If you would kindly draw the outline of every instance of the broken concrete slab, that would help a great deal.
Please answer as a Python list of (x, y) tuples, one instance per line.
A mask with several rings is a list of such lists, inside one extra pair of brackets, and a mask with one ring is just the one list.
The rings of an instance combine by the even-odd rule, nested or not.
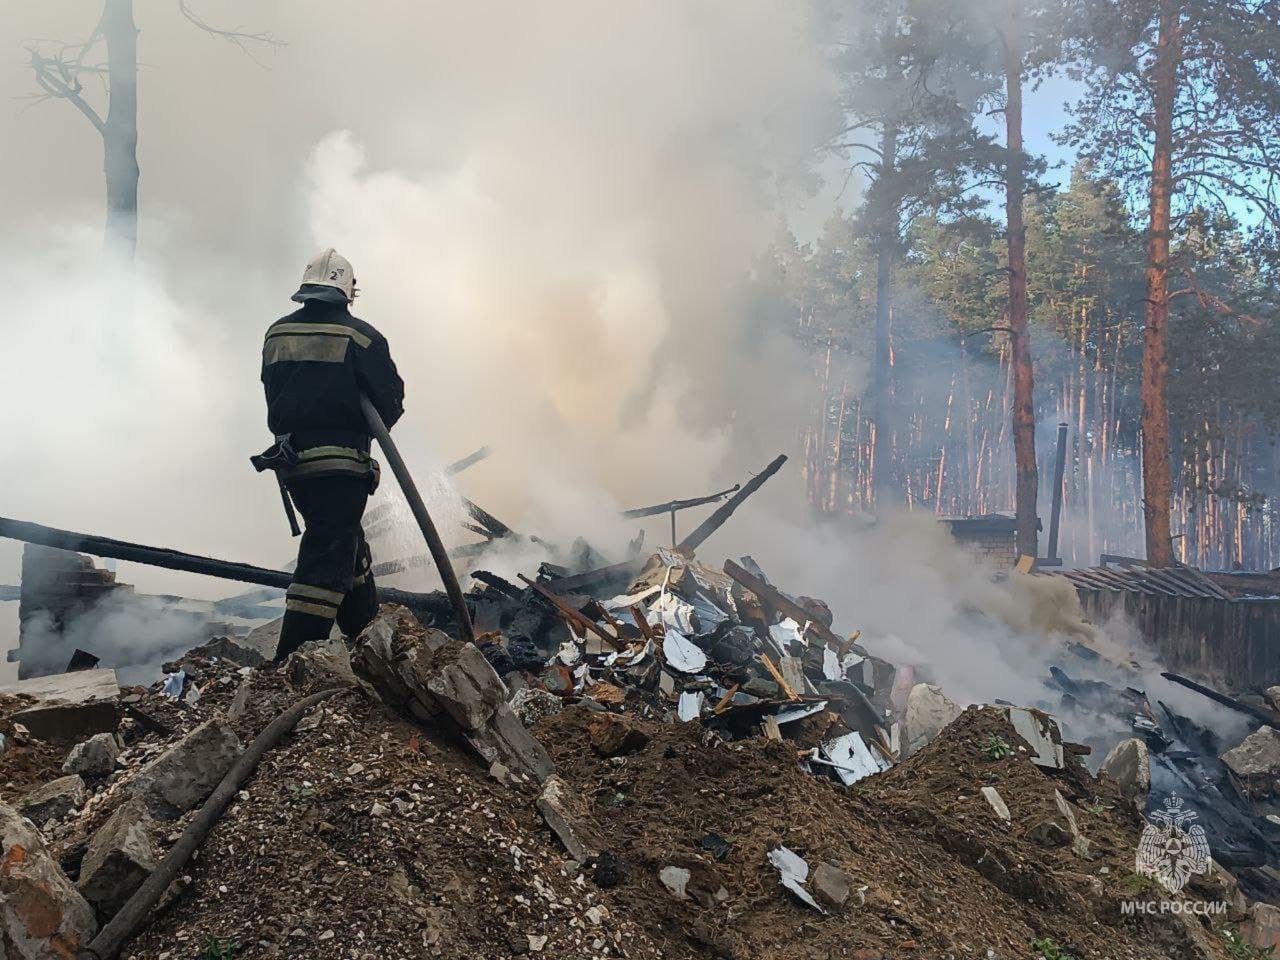
[(1068, 831), (1072, 839), (1071, 842), (1073, 853), (1082, 859), (1087, 859), (1089, 855), (1090, 843), (1084, 836), (1079, 827), (1072, 807), (1059, 790), (1055, 789), (1054, 793), (1055, 805), (1066, 821)]
[(9, 695), (28, 696), (38, 700), (56, 700), (69, 703), (79, 703), (93, 701), (112, 700), (119, 696), (119, 688), (114, 669), (102, 668), (30, 678), (0, 688), (0, 694)]
[(479, 649), (472, 644), (460, 643), (442, 632), (423, 627), (408, 609), (387, 604), (361, 635), (354, 665), (360, 676), (368, 680), (383, 701), (418, 720), (430, 720), (442, 713), (452, 720), (488, 765), (499, 761), (516, 773), (531, 776), (541, 784), (554, 770), (544, 746), (531, 735), (507, 703), (508, 689)]
[(506, 703), (507, 691), (501, 680), (488, 662), (474, 645), (452, 642), (437, 659), (453, 656), (453, 662), (440, 668), (427, 682), (428, 691), (462, 729), (470, 743), (487, 762), (501, 761), (515, 771), (529, 775), (541, 783), (553, 772), (552, 762), (543, 745), (531, 735)]
[(981, 793), (993, 810), (1001, 820), (1007, 823), (1011, 822), (1012, 818), (1008, 807), (996, 788), (992, 786), (985, 786), (981, 788)]
[(1273, 709), (1280, 711), (1280, 684), (1266, 688), (1265, 693), (1266, 699)]
[(356, 687), (359, 682), (354, 674), (350, 651), (341, 639), (330, 639), (325, 641), (307, 643), (292, 654), (286, 664), (285, 671), (289, 682), (297, 687), (307, 689), (318, 689), (331, 686)]
[(240, 645), (256, 652), (266, 660), (271, 660), (274, 656), (276, 650), (283, 621), (282, 617), (259, 626), (250, 631), (245, 637), (238, 641)]
[(1016, 731), (1030, 749), (1032, 762), (1042, 767), (1061, 770), (1065, 764), (1065, 754), (1060, 727), (1055, 719), (1041, 711), (1018, 707), (1002, 708)]
[(586, 727), (593, 748), (600, 756), (611, 757), (636, 752), (642, 749), (648, 744), (650, 738), (632, 718), (614, 714), (599, 714), (591, 719)]
[(582, 862), (588, 859), (590, 853), (574, 827), (575, 815), (572, 810), (570, 791), (566, 783), (558, 776), (553, 774), (547, 778), (535, 806), (548, 826), (560, 841), (572, 859)]
[(74, 774), (53, 780), (32, 790), (19, 799), (17, 806), (20, 813), (38, 826), (42, 826), (51, 821), (61, 819), (73, 810), (82, 808), (89, 795), (84, 781), (79, 775)]
[(223, 718), (216, 717), (198, 726), (141, 770), (128, 787), (129, 791), (144, 800), (150, 813), (158, 819), (167, 820), (175, 819), (206, 799), (244, 750), (239, 739)]
[(99, 919), (104, 922), (115, 914), (156, 868), (156, 858), (148, 833), (151, 820), (144, 801), (138, 796), (123, 803), (91, 838), (82, 862), (77, 887), (96, 912)]
[(1100, 770), (1115, 779), (1125, 797), (1136, 802), (1140, 806), (1144, 804), (1151, 786), (1150, 756), (1149, 749), (1143, 740), (1136, 738), (1130, 738), (1119, 743), (1111, 749), (1101, 765)]
[(252, 682), (250, 677), (246, 676), (239, 683), (227, 711), (227, 717), (229, 721), (234, 723), (240, 719), (247, 713), (252, 689)]
[(119, 709), (116, 703), (111, 701), (96, 701), (80, 703), (70, 703), (54, 700), (46, 700), (11, 715), (12, 720), (25, 726), (34, 738), (62, 744), (71, 743), (99, 732), (109, 732), (115, 730), (119, 720)]
[(1261, 798), (1277, 794), (1280, 790), (1280, 732), (1269, 726), (1263, 726), (1247, 737), (1236, 747), (1222, 754), (1221, 759), (1239, 781), (1245, 792), (1252, 798)]
[(113, 772), (120, 749), (119, 744), (114, 733), (99, 733), (73, 747), (63, 765), (64, 772), (78, 774), (85, 777), (98, 778), (106, 777)]
[(362, 632), (352, 659), (352, 666), (357, 675), (371, 684), (380, 699), (389, 706), (419, 721), (432, 721), (442, 710), (425, 688), (425, 679), (419, 676), (419, 661), (427, 662), (451, 640), (448, 636), (439, 631), (423, 627), (408, 608), (385, 604), (379, 614)]
[(115, 731), (119, 716), (118, 698), (120, 692), (113, 669), (95, 669), (28, 679), (0, 689), (0, 693), (29, 696), (35, 699), (36, 703), (13, 714), (11, 719), (27, 728), (34, 738), (66, 743), (76, 742), (98, 733)]
[(825, 861), (817, 863), (812, 872), (809, 885), (816, 900), (833, 910), (841, 908), (848, 899), (852, 889), (852, 880), (846, 873), (836, 866)]
[(945, 694), (939, 685), (920, 683), (912, 687), (907, 697), (904, 724), (905, 741), (904, 748), (906, 755), (910, 756), (937, 737), (944, 728), (960, 716), (962, 709)]
[(92, 908), (64, 875), (46, 847), (40, 834), (13, 808), (0, 802), (0, 863), (4, 864), (0, 886), (0, 956), (10, 960), (68, 960), (89, 942), (97, 929)]

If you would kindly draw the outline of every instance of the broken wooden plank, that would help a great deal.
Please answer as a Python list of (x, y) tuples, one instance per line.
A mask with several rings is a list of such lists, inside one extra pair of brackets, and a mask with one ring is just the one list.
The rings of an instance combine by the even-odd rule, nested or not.
[(719, 715), (729, 704), (740, 688), (740, 684), (735, 682), (727, 691), (715, 705), (712, 712)]
[(577, 574), (561, 577), (547, 581), (543, 586), (556, 593), (575, 593), (589, 586), (605, 581), (633, 577), (641, 568), (641, 564), (635, 561), (626, 561)]
[(717, 502), (740, 489), (740, 483), (723, 491), (702, 497), (680, 500), (673, 500), (662, 504), (622, 511), (621, 516), (628, 519), (635, 519), (681, 511), (693, 507)]
[(630, 607), (630, 611), (636, 624), (642, 635), (647, 640), (652, 640), (654, 636), (652, 629), (642, 608), (638, 604), (634, 604)]
[(290, 573), (190, 554), (170, 549), (153, 547), (92, 535), (76, 533), (27, 522), (0, 517), (0, 536), (59, 549), (145, 564), (267, 586), (287, 588), (293, 579)]
[(471, 577), (498, 593), (510, 599), (521, 600), (522, 592), (513, 584), (504, 578), (486, 570), (474, 570), (469, 573)]
[(463, 503), (471, 517), (494, 539), (502, 539), (514, 535), (514, 530), (474, 502), (464, 497)]
[(488, 446), (483, 446), (469, 455), (454, 462), (445, 467), (443, 473), (447, 476), (454, 476), (462, 472), (471, 466), (485, 459), (490, 455), (491, 451)]
[(800, 700), (800, 696), (790, 684), (767, 654), (761, 653), (760, 659), (788, 700)]
[(812, 614), (785, 596), (770, 584), (748, 572), (745, 568), (731, 560), (726, 560), (723, 570), (738, 583), (755, 594), (761, 601), (770, 605), (777, 613), (789, 617), (800, 625), (809, 624), (807, 632), (817, 636), (827, 645), (839, 650), (845, 641), (823, 624), (812, 619)]
[(862, 634), (862, 630), (855, 630), (846, 640), (842, 641), (837, 650), (837, 654), (842, 658), (850, 651), (860, 638)]
[(676, 547), (678, 551), (692, 557), (695, 552), (719, 527), (723, 525), (742, 503), (764, 484), (768, 479), (780, 469), (787, 459), (786, 454), (781, 454), (744, 485), (729, 499), (719, 507)]

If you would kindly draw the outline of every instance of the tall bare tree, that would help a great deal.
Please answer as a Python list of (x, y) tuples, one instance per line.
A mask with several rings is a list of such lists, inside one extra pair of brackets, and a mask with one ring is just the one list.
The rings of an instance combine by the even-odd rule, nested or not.
[[(62, 100), (72, 105), (91, 123), (102, 139), (107, 214), (106, 239), (130, 259), (136, 252), (140, 169), (137, 158), (138, 126), (138, 32), (134, 15), (134, 0), (104, 0), (98, 22), (85, 41), (78, 43), (35, 42), (28, 47), (29, 60), (39, 92), (34, 96), (38, 100)], [(277, 44), (269, 34), (218, 29), (210, 25), (191, 9), (186, 0), (179, 0), (178, 12), (198, 28), (247, 50), (248, 44)], [(105, 100), (105, 114), (92, 104), (85, 82), (96, 82), (101, 86)]]

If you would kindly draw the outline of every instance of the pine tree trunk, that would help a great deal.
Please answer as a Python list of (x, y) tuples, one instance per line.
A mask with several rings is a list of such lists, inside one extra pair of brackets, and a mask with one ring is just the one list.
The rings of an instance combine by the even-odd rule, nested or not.
[(1016, 476), (1015, 485), (1016, 542), (1019, 555), (1038, 556), (1038, 524), (1037, 509), (1038, 477), (1035, 444), (1034, 379), (1029, 339), (1023, 206), (1025, 188), (1023, 166), (1022, 127), (1022, 56), (1019, 39), (1021, 0), (1009, 0), (1009, 34), (1005, 43), (1007, 160), (1006, 169), (1006, 200), (1009, 295), (1008, 316), (1011, 333), (1011, 360), (1014, 385), (1013, 427)]
[(107, 202), (106, 236), (108, 245), (131, 260), (136, 250), (139, 170), (137, 159), (137, 33), (133, 13), (133, 0), (106, 0), (103, 23), (108, 62), (109, 104), (104, 133), (104, 168)]
[[(890, 338), (889, 334), (892, 302), (892, 269), (897, 240), (897, 205), (885, 199), (877, 217), (876, 251), (877, 255), (875, 330), (875, 350), (873, 370), (873, 418), (875, 426), (873, 458), (872, 495), (878, 507), (887, 505), (893, 497), (892, 466), (890, 453), (892, 412)], [(897, 130), (892, 124), (886, 124), (881, 142), (881, 184), (892, 181), (896, 164)]]
[(1160, 567), (1174, 564), (1170, 519), (1172, 492), (1171, 440), (1167, 401), (1169, 297), (1168, 282), (1172, 191), (1173, 114), (1177, 90), (1177, 69), (1181, 43), (1179, 3), (1175, 0), (1160, 0), (1160, 30), (1153, 69), (1155, 129), (1152, 170), (1143, 363), (1141, 388), (1143, 495), (1147, 561)]

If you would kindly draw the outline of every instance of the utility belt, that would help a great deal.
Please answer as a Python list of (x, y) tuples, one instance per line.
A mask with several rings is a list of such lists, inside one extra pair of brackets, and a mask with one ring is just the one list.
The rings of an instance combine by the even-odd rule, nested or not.
[[(250, 457), (251, 464), (259, 473), (270, 469), (276, 475), (285, 509), (293, 535), (297, 537), (301, 533), (287, 485), (293, 481), (324, 477), (347, 476), (368, 478), (370, 495), (376, 490), (380, 480), (380, 464), (369, 454), (369, 438), (352, 436), (353, 445), (348, 446), (338, 442), (301, 446), (298, 442), (299, 438), (307, 439), (307, 434), (288, 434), (277, 437), (272, 445), (260, 454)], [(343, 439), (327, 433), (329, 440)]]

